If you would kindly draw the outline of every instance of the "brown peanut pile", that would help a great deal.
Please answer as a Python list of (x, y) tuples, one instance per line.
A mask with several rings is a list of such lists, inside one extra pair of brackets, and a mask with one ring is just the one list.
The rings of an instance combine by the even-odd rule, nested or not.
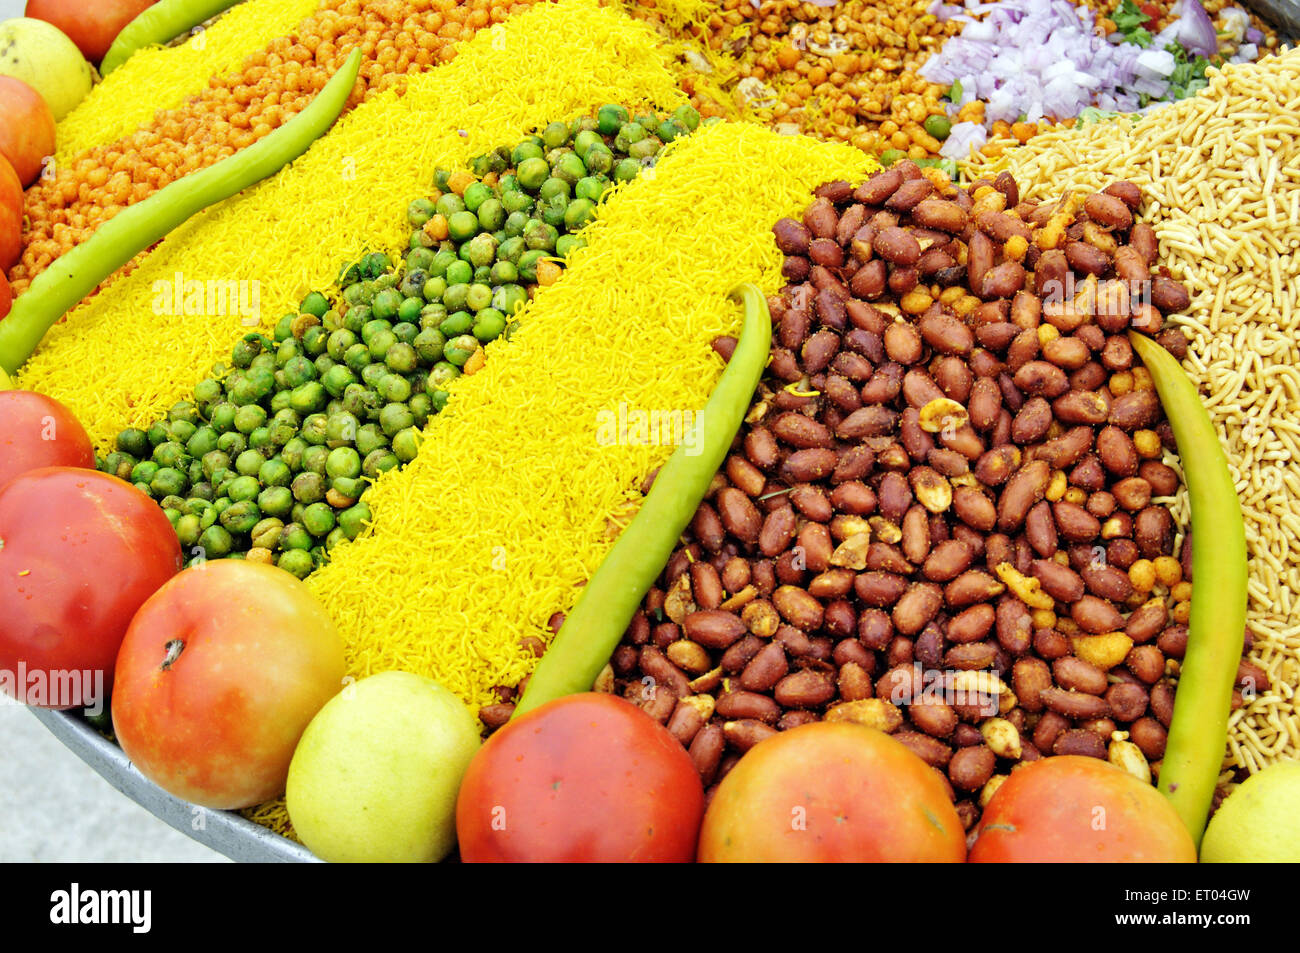
[[(1016, 181), (1006, 173), (961, 189), (905, 160), (858, 186), (828, 182), (800, 220), (782, 219), (773, 229), (790, 285), (770, 302), (776, 335), (770, 365), (736, 444), (663, 575), (629, 628), (597, 689), (619, 692), (663, 724), (687, 748), (710, 792), (748, 749), (781, 730), (823, 718), (868, 724), (890, 733), (943, 775), (967, 829), (1016, 764), (1063, 753), (1108, 759), (1147, 781), (1159, 769), (1188, 631), (1191, 549), (1165, 505), (1179, 487), (1171, 432), (1148, 374), (1135, 360), (1127, 330), (1153, 334), (1176, 355), (1187, 353), (1183, 332), (1165, 327), (1165, 317), (1188, 307), (1187, 290), (1158, 269), (1151, 226), (1134, 220), (1142, 195), (1129, 181), (1048, 203), (1021, 202)], [(502, 702), (480, 712), (490, 730), (510, 717), (514, 692), (502, 689)], [(1243, 659), (1238, 684), (1266, 691), (1267, 675)], [(721, 338), (715, 345), (725, 359), (735, 342)]]

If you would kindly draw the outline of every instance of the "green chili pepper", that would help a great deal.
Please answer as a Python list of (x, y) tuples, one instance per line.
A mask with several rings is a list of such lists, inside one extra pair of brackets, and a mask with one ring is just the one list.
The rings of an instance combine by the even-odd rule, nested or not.
[(114, 271), (200, 211), (272, 175), (301, 154), (334, 123), (352, 91), (361, 61), (361, 51), (357, 48), (309, 106), (283, 126), (252, 145), (206, 169), (188, 175), (114, 216), (87, 240), (64, 255), (34, 280), (26, 292), (15, 299), (12, 311), (0, 325), (0, 365), (12, 374), (28, 359), (48, 329)]
[(732, 293), (744, 303), (745, 314), (741, 339), (704, 409), (698, 415), (690, 438), (677, 448), (661, 470), (637, 515), (623, 532), (589, 582), (556, 639), (539, 663), (515, 712), (516, 716), (569, 693), (587, 692), (610, 657), (649, 588), (662, 571), (687, 524), (691, 521), (745, 416), (769, 355), (772, 323), (764, 296), (754, 284), (743, 284)]
[(134, 52), (150, 45), (164, 45), (236, 4), (240, 0), (161, 0), (146, 9), (120, 31), (105, 55), (100, 66), (101, 75), (106, 76), (127, 61)]
[(1247, 558), (1244, 523), (1237, 492), (1219, 438), (1197, 390), (1174, 357), (1148, 337), (1130, 331), (1129, 338), (1152, 379), (1174, 433), (1183, 467), (1189, 497), (1193, 538), (1193, 585), (1187, 647), (1180, 671), (1176, 704), (1159, 777), (1159, 789), (1169, 798), (1199, 847), (1224, 756), (1235, 678), (1243, 647), (1247, 597)]

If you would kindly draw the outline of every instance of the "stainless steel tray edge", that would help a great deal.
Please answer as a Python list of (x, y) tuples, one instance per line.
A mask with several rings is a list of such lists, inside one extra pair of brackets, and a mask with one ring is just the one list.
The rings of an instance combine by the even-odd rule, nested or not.
[(1275, 27), (1283, 39), (1294, 44), (1300, 37), (1300, 3), (1295, 0), (1247, 0), (1243, 5), (1252, 10)]
[(32, 714), (68, 748), (117, 790), (178, 831), (238, 862), (265, 863), (319, 862), (306, 848), (246, 819), (237, 813), (200, 808), (166, 793), (136, 770), (120, 747), (111, 742), (80, 717), (67, 712), (31, 708)]

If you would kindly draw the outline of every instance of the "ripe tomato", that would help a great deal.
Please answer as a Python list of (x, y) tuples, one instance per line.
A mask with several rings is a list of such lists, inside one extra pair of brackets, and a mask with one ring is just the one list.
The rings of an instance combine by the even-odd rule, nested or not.
[(284, 792), (290, 763), (299, 740), (315, 714), (341, 689), (345, 671), (342, 640), (323, 606), (300, 580), (275, 566), (237, 560), (215, 560), (190, 568), (163, 586), (142, 606), (131, 623), (118, 655), (112, 705), (113, 724), (120, 745), (142, 774), (178, 798), (215, 809), (235, 809), (259, 804)]
[(761, 742), (744, 755), (718, 786), (703, 822), (698, 860), (707, 862), (962, 862), (966, 854), (964, 829), (939, 774), (899, 742), (880, 731), (851, 723), (821, 722), (793, 728)]
[(92, 444), (82, 425), (63, 404), (45, 395), (23, 390), (0, 390), (0, 488), (16, 476), (29, 470), (53, 466), (94, 468), (95, 462)]
[(12, 293), (12, 289), (3, 271), (0, 271), (0, 320), (6, 317), (11, 310), (13, 298)]
[(630, 703), (609, 694), (585, 693), (558, 699), (520, 716), (492, 735), (472, 761), (457, 796), (457, 830), (462, 859), (467, 862), (690, 862), (694, 857), (703, 804), (702, 784), (690, 756), (665, 728)]
[(96, 680), (108, 691), (119, 646), (134, 613), (147, 598), (181, 568), (181, 551), (174, 530), (157, 504), (130, 484), (93, 470), (56, 467), (28, 471), (0, 487), (0, 624), (0, 673), (10, 674), (0, 687), (28, 704), (52, 708), (84, 707), (102, 699)]
[(40, 175), (46, 158), (54, 154), (56, 136), (54, 116), (44, 98), (25, 82), (11, 76), (0, 76), (0, 153), (9, 160), (23, 187), (29, 187)]
[(21, 182), (9, 161), (0, 154), (0, 270), (9, 271), (21, 258), (22, 243), (23, 204), (24, 198)]
[(998, 789), (983, 812), (969, 859), (974, 862), (1197, 862), (1194, 842), (1168, 800), (1150, 785), (1105, 761), (1081, 756), (1057, 756), (1018, 766)]
[(96, 63), (101, 60), (123, 28), (137, 16), (153, 4), (156, 0), (28, 0), (25, 12), (27, 17), (44, 20), (59, 28), (71, 39), (86, 58)]

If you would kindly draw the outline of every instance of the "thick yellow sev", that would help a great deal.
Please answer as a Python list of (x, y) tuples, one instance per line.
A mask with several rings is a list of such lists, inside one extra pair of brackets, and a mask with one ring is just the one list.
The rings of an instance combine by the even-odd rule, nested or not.
[[(1141, 217), (1153, 224), (1159, 240), (1161, 261), (1193, 294), (1187, 314), (1174, 318), (1192, 342), (1184, 368), (1199, 384), (1226, 450), (1245, 516), (1250, 564), (1248, 628), (1256, 643), (1250, 657), (1268, 672), (1271, 687), (1248, 696), (1244, 706), (1232, 714), (1226, 766), (1256, 771), (1273, 761), (1300, 758), (1300, 620), (1300, 280), (1300, 49), (1209, 74), (1209, 87), (1194, 98), (1157, 111), (1135, 124), (1127, 119), (1038, 136), (988, 166), (1011, 169), (1032, 199), (1055, 197), (1065, 185), (1094, 190), (1122, 177), (1142, 186), (1146, 200)], [(1185, 489), (1174, 502), (1174, 514), (1186, 527), (1188, 512)], [(1214, 580), (1195, 580), (1194, 585), (1214, 585)]]
[(238, 67), (246, 56), (263, 48), (271, 37), (289, 34), (297, 24), (315, 10), (320, 0), (246, 0), (227, 11), (217, 21), (176, 47), (142, 49), (95, 87), (83, 102), (59, 124), (55, 162), (61, 165), (93, 147), (118, 140), (152, 119), (157, 111), (173, 108), (205, 87), (208, 77)]

